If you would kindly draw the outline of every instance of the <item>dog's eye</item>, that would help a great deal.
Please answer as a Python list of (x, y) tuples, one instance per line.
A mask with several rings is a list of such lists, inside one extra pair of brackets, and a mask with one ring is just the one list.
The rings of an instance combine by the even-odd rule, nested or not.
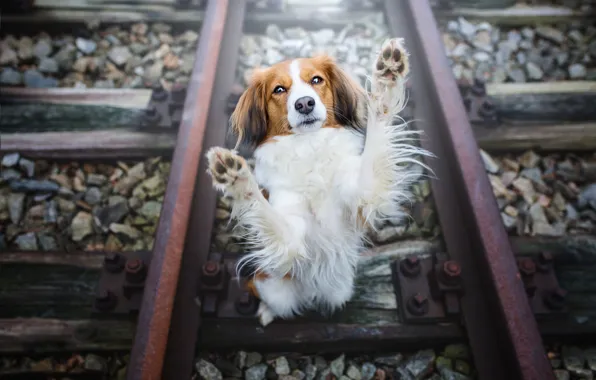
[(273, 92), (276, 94), (282, 93), (286, 91), (286, 89), (282, 86), (277, 86), (275, 87)]
[(311, 80), (311, 84), (318, 84), (323, 82), (323, 79), (319, 76), (314, 76)]

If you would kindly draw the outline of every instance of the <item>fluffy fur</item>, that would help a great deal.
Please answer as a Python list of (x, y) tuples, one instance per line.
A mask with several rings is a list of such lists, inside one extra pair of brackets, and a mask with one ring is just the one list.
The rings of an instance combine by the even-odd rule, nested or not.
[[(214, 188), (233, 197), (232, 217), (236, 219), (249, 245), (249, 253), (239, 261), (239, 267), (249, 265), (256, 271), (248, 286), (261, 300), (258, 315), (263, 326), (278, 318), (291, 318), (310, 308), (331, 312), (344, 306), (353, 294), (356, 267), (367, 229), (382, 224), (385, 219), (402, 217), (401, 205), (409, 198), (408, 190), (421, 173), (410, 164), (422, 165), (415, 157), (429, 153), (411, 144), (416, 132), (407, 130), (405, 122), (394, 126), (393, 122), (405, 105), (405, 82), (408, 71), (408, 57), (401, 39), (391, 39), (384, 42), (374, 65), (370, 91), (366, 91), (350, 79), (329, 56), (287, 61), (256, 73), (230, 120), (239, 142), (254, 146), (255, 168), (253, 174), (246, 162), (236, 151), (215, 147), (208, 151), (209, 174), (213, 177)], [(263, 195), (261, 189), (267, 190), (268, 200)]]

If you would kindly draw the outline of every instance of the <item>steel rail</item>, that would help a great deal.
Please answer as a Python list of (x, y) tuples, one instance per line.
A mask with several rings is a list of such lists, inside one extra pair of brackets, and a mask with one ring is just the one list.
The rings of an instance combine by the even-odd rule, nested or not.
[[(186, 379), (191, 377), (201, 318), (200, 298), (198, 292), (201, 265), (206, 261), (210, 250), (213, 224), (215, 216), (216, 194), (212, 187), (212, 180), (206, 173), (206, 162), (202, 156), (196, 180), (189, 226), (190, 233), (187, 237), (182, 260), (182, 265), (174, 307), (163, 372), (163, 379)], [(212, 146), (224, 146), (228, 122), (227, 99), (233, 87), (246, 7), (246, 0), (234, 0), (229, 2), (226, 14), (222, 19), (225, 23), (224, 30), (219, 33), (221, 43), (211, 101), (205, 100), (205, 105), (209, 105), (207, 125), (210, 127), (204, 132), (203, 151)]]
[(207, 130), (208, 107), (212, 96), (215, 77), (228, 5), (228, 0), (209, 1), (197, 49), (194, 67), (185, 102), (183, 114), (161, 214), (156, 235), (152, 258), (144, 291), (141, 310), (139, 315), (137, 329), (127, 376), (128, 380), (138, 380), (161, 379), (174, 301), (190, 213), (194, 187), (203, 145), (204, 136)]
[(431, 182), (447, 249), (451, 256), (462, 264), (462, 278), (466, 294), (461, 301), (465, 324), (479, 374), (481, 379), (500, 379), (549, 380), (555, 377), (545, 354), (534, 316), (530, 308), (505, 229), (504, 229), (467, 115), (445, 55), (441, 37), (428, 0), (387, 0), (386, 4), (392, 31), (406, 37), (412, 57), (412, 66), (417, 68), (412, 77), (417, 120), (422, 119), (421, 125), (427, 136), (422, 145), (440, 157), (433, 161), (438, 179)]

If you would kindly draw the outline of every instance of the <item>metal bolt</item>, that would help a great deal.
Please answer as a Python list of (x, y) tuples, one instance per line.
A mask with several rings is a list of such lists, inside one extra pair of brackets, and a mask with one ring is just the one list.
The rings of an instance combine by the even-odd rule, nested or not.
[(429, 305), (428, 297), (420, 293), (416, 293), (416, 294), (409, 298), (406, 304), (406, 308), (412, 315), (421, 316), (428, 313)]
[(121, 255), (117, 253), (109, 252), (105, 255), (104, 260), (104, 265), (107, 271), (111, 273), (116, 273), (121, 272), (124, 267), (124, 261)]
[(135, 283), (139, 283), (145, 280), (147, 272), (147, 268), (141, 259), (130, 259), (126, 261), (125, 269), (126, 273), (126, 279), (130, 282)]
[(154, 124), (158, 122), (161, 118), (161, 116), (154, 105), (152, 105), (146, 109), (143, 115), (145, 122), (149, 123), (150, 124)]
[(151, 96), (151, 100), (158, 102), (161, 102), (167, 99), (168, 95), (167, 91), (160, 86), (153, 90)]
[(203, 264), (202, 269), (202, 276), (201, 278), (204, 284), (215, 286), (221, 281), (222, 275), (221, 265), (217, 262), (210, 260)]
[(250, 315), (254, 314), (257, 310), (258, 304), (257, 300), (249, 291), (244, 291), (238, 296), (235, 302), (235, 308), (238, 313), (242, 315)]
[(419, 275), (421, 270), (420, 263), (419, 259), (414, 256), (410, 256), (400, 262), (400, 269), (403, 275), (407, 277), (415, 277)]
[(536, 270), (536, 266), (533, 260), (529, 258), (524, 258), (526, 259), (522, 259), (519, 263), (519, 269), (523, 276), (532, 276), (535, 274)]
[(547, 272), (551, 269), (554, 259), (554, 255), (550, 252), (541, 252), (541, 253), (538, 257), (538, 263), (537, 268), (542, 272)]
[(476, 78), (471, 88), (471, 90), (472, 94), (478, 97), (480, 97), (486, 95), (486, 88), (484, 82)]
[(95, 307), (102, 311), (109, 311), (115, 308), (117, 304), (118, 300), (116, 295), (109, 290), (103, 289), (99, 291), (99, 292), (95, 299)]
[(558, 288), (550, 292), (545, 295), (544, 300), (546, 306), (553, 310), (560, 310), (564, 308), (566, 299), (567, 293), (564, 289)]
[(438, 277), (441, 282), (446, 285), (456, 285), (459, 283), (461, 275), (461, 267), (456, 261), (452, 260), (448, 260), (443, 263), (441, 269), (441, 273), (439, 273)]
[(493, 103), (488, 100), (485, 100), (481, 105), (479, 111), (478, 109), (478, 114), (482, 117), (486, 119), (490, 119), (495, 117), (496, 115), (496, 108)]

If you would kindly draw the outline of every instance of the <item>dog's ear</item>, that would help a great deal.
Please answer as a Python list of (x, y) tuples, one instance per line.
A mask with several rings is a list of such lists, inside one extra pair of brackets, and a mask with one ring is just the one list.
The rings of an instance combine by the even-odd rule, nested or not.
[(357, 83), (337, 64), (333, 58), (327, 55), (323, 55), (315, 58), (317, 61), (317, 66), (322, 67), (325, 71), (330, 81), (333, 93), (334, 103), (334, 115), (337, 122), (341, 125), (358, 130), (363, 130), (365, 126), (365, 116), (366, 110), (364, 89)]
[(264, 94), (264, 84), (261, 77), (258, 72), (253, 75), (250, 85), (241, 96), (230, 118), (231, 130), (236, 138), (237, 142), (237, 146), (240, 144), (246, 145), (251, 148), (255, 147), (263, 141), (267, 133), (267, 117), (266, 102)]

